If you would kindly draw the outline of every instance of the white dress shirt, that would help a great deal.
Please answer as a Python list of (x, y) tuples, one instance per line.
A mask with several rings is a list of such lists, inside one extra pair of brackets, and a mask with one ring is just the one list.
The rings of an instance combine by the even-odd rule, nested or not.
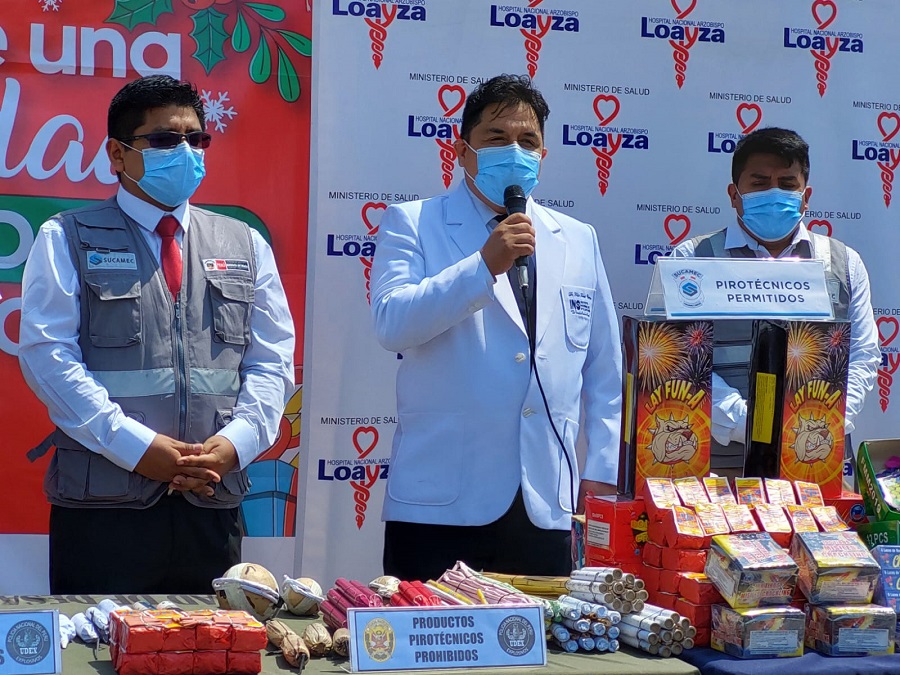
[[(133, 471), (157, 433), (124, 413), (119, 405), (110, 400), (107, 391), (84, 365), (79, 345), (80, 329), (80, 282), (60, 221), (52, 219), (43, 224), (36, 237), (23, 273), (21, 323), (18, 357), (25, 380), (47, 408), (51, 421), (76, 441), (128, 471)], [(257, 263), (254, 300), (250, 316), (251, 339), (240, 365), (241, 385), (231, 422), (218, 433), (231, 441), (237, 450), (239, 468), (243, 469), (275, 441), (285, 402), (293, 392), (294, 327), (271, 247), (258, 232), (250, 230)], [(169, 214), (119, 188), (116, 198), (121, 209), (140, 225), (140, 232), (159, 263), (162, 239), (154, 231), (162, 216)], [(182, 224), (175, 236), (179, 246), (190, 223), (190, 206), (187, 201), (170, 213)]]
[[(868, 274), (859, 254), (847, 246), (847, 265), (850, 287), (850, 298), (848, 310), (851, 332), (845, 425), (845, 431), (849, 434), (854, 428), (854, 420), (862, 409), (866, 395), (874, 386), (881, 357), (877, 329), (873, 314)], [(730, 442), (744, 443), (747, 412), (746, 402), (737, 390), (727, 385), (723, 379), (714, 374), (712, 392), (712, 434), (720, 444), (726, 445)], [(759, 258), (773, 258), (768, 250), (745, 232), (738, 223), (734, 222), (726, 228), (725, 249), (734, 249), (746, 246)], [(815, 255), (814, 244), (805, 225), (802, 221), (790, 244), (777, 258), (781, 259), (797, 257), (797, 246), (804, 241), (809, 242), (810, 249)], [(691, 257), (695, 255), (693, 242), (689, 240), (678, 245), (671, 254), (676, 257)]]

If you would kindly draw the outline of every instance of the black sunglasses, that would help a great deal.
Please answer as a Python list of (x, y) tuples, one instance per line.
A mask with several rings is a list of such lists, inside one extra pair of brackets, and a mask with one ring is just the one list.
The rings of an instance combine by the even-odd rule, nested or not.
[(205, 149), (209, 147), (211, 140), (211, 134), (197, 131), (186, 134), (175, 132), (156, 132), (117, 139), (121, 141), (131, 141), (139, 139), (146, 139), (151, 148), (172, 148), (181, 143), (184, 138), (192, 148), (196, 148)]

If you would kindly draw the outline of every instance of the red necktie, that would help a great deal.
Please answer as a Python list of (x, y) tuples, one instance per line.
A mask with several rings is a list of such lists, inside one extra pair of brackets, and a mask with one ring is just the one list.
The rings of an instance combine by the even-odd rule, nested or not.
[(180, 227), (179, 221), (171, 215), (167, 215), (162, 218), (157, 226), (156, 231), (162, 239), (161, 256), (162, 268), (166, 284), (172, 295), (174, 303), (181, 287), (183, 265), (181, 251), (174, 235)]

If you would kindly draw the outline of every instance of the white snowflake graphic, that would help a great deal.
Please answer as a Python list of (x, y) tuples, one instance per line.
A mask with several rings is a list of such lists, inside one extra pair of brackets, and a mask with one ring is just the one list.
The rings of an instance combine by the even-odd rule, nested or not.
[(205, 117), (208, 122), (213, 122), (217, 131), (224, 132), (227, 125), (237, 114), (232, 105), (226, 108), (225, 104), (230, 101), (228, 92), (218, 92), (217, 97), (214, 99), (211, 91), (202, 90), (201, 97), (204, 107)]
[(62, 0), (38, 0), (44, 12), (48, 12), (52, 9), (54, 11), (58, 11), (62, 3)]

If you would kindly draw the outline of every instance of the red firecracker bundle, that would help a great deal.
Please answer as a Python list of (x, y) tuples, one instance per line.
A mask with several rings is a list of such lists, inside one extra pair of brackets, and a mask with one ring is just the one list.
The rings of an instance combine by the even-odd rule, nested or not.
[(335, 580), (335, 587), (329, 590), (325, 601), (320, 606), (325, 624), (334, 631), (340, 628), (347, 628), (347, 612), (348, 608), (371, 607), (383, 607), (383, 598), (360, 582), (341, 578)]
[(226, 610), (204, 610), (183, 612), (174, 610), (136, 610), (122, 609), (110, 613), (110, 654), (118, 675), (192, 675), (199, 673), (214, 675), (254, 675), (262, 671), (261, 650), (267, 645), (266, 627), (246, 612)]

